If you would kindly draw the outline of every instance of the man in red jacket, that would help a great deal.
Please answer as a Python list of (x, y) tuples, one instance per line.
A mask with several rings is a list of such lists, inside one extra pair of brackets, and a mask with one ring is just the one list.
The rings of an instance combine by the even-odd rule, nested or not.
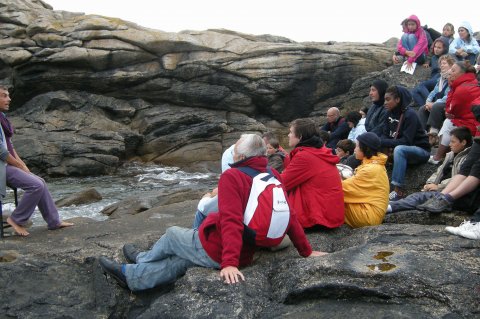
[[(266, 172), (267, 162), (265, 144), (260, 136), (253, 134), (244, 134), (236, 143), (234, 149), (234, 162), (231, 169), (226, 170), (220, 177), (219, 186), (219, 212), (209, 214), (198, 230), (182, 228), (176, 226), (168, 228), (166, 232), (148, 252), (139, 252), (133, 245), (125, 245), (123, 251), (126, 259), (133, 264), (119, 264), (105, 257), (100, 257), (100, 264), (104, 271), (112, 276), (122, 287), (127, 287), (133, 291), (140, 291), (176, 281), (177, 278), (185, 274), (188, 268), (197, 266), (220, 269), (220, 277), (228, 284), (236, 283), (245, 278), (238, 268), (252, 263), (255, 246), (244, 242), (242, 238), (244, 228), (243, 217), (247, 204), (252, 184), (252, 178), (234, 167), (249, 167), (260, 172)], [(295, 215), (291, 210), (287, 233), (302, 257), (319, 256), (326, 254), (318, 251), (313, 251)], [(280, 180), (280, 175), (274, 171), (275, 176)]]

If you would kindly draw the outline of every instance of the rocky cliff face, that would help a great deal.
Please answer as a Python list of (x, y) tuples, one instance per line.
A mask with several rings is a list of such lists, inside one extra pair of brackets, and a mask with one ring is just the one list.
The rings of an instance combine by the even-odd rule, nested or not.
[(12, 85), (12, 118), (17, 130), (16, 147), (34, 168), (52, 175), (85, 175), (110, 173), (121, 160), (136, 158), (172, 165), (215, 168), (222, 149), (229, 146), (243, 132), (258, 132), (278, 128), (295, 118), (324, 113), (332, 99), (346, 93), (354, 81), (373, 71), (380, 71), (386, 67), (392, 51), (383, 45), (361, 43), (296, 43), (282, 37), (246, 35), (224, 30), (192, 31), (169, 33), (145, 28), (119, 19), (53, 10), (41, 0), (11, 0), (0, 4), (0, 74), (2, 83)]

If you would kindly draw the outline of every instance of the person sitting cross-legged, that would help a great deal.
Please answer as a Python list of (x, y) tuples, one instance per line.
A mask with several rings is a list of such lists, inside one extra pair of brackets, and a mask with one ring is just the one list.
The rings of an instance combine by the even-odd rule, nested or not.
[[(197, 229), (190, 229), (173, 226), (167, 229), (165, 234), (155, 243), (151, 250), (144, 252), (139, 251), (132, 245), (126, 244), (123, 249), (126, 259), (132, 264), (120, 264), (102, 256), (99, 260), (100, 265), (104, 271), (112, 276), (121, 286), (126, 287), (133, 291), (139, 291), (174, 282), (190, 268), (198, 266), (216, 269), (220, 269), (220, 277), (228, 284), (234, 284), (246, 279), (238, 268), (251, 264), (256, 247), (256, 239), (252, 242), (247, 239), (247, 228), (244, 223), (244, 215), (246, 211), (253, 182), (253, 178), (239, 169), (247, 167), (262, 173), (267, 172), (266, 146), (261, 137), (254, 134), (244, 134), (235, 144), (233, 155), (234, 163), (221, 175), (218, 186), (218, 213), (210, 213)], [(287, 214), (287, 220), (283, 219), (282, 227), (302, 257), (311, 257), (324, 255), (327, 253), (312, 250), (307, 238), (292, 209)], [(281, 181), (280, 175), (273, 168), (271, 172), (277, 180)], [(283, 206), (289, 203), (285, 200)], [(282, 188), (283, 195), (286, 189)]]

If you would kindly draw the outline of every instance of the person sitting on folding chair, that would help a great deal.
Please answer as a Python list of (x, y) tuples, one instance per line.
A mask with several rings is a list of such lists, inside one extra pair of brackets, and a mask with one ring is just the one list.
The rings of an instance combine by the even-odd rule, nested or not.
[[(59, 217), (58, 211), (44, 180), (32, 173), (21, 159), (15, 150), (11, 142), (11, 138), (13, 134), (13, 127), (3, 112), (9, 111), (10, 99), (8, 88), (0, 85), (0, 121), (2, 129), (0, 159), (7, 164), (1, 166), (1, 172), (5, 171), (5, 175), (6, 183), (14, 188), (19, 188), (25, 191), (24, 195), (10, 217), (7, 218), (7, 223), (10, 224), (16, 233), (21, 236), (28, 236), (29, 233), (24, 226), (28, 221), (34, 212), (34, 209), (38, 206), (43, 218), (47, 223), (48, 228), (52, 230), (65, 227), (72, 226), (72, 223), (61, 221)], [(6, 187), (3, 181), (1, 187)]]

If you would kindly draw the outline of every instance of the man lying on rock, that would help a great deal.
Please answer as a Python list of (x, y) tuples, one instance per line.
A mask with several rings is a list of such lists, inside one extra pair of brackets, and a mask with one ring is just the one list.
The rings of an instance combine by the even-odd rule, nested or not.
[[(234, 149), (234, 162), (231, 169), (226, 170), (220, 177), (218, 188), (218, 198), (219, 212), (209, 214), (198, 229), (188, 229), (174, 226), (169, 228), (148, 252), (140, 252), (132, 244), (126, 244), (123, 248), (123, 252), (129, 264), (120, 264), (102, 256), (99, 261), (104, 272), (108, 273), (122, 286), (134, 291), (139, 291), (174, 282), (178, 278), (186, 273), (188, 268), (197, 266), (220, 269), (220, 277), (226, 284), (233, 284), (246, 279), (238, 268), (252, 263), (254, 253), (257, 246), (276, 246), (287, 233), (301, 256), (306, 257), (322, 256), (327, 253), (312, 250), (307, 238), (293, 211), (290, 210), (286, 200), (275, 201), (276, 197), (285, 199), (285, 188), (279, 183), (280, 175), (275, 170), (267, 171), (266, 146), (261, 137), (254, 134), (245, 134), (236, 143)], [(258, 205), (254, 211), (247, 210), (252, 185), (261, 185), (263, 180), (264, 184), (275, 181), (272, 200), (274, 208), (284, 206), (272, 213), (272, 207), (262, 210), (261, 201), (268, 196), (267, 189), (271, 189), (271, 183), (258, 197)], [(252, 236), (251, 222), (246, 227), (244, 216), (247, 212), (252, 213), (251, 220), (258, 220), (258, 214), (271, 214), (271, 222), (267, 225), (268, 233), (265, 238), (259, 238), (260, 230)], [(252, 171), (259, 174), (253, 178)], [(281, 213), (276, 218), (277, 211)]]

